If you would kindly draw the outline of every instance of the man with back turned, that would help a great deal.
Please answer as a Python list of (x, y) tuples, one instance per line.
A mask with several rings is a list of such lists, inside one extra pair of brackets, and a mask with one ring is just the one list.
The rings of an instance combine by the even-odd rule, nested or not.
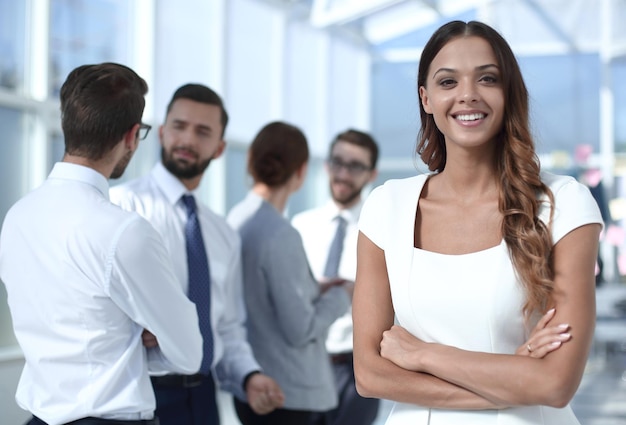
[[(34, 414), (28, 425), (159, 424), (154, 415), (155, 401), (148, 370), (194, 373), (200, 367), (202, 342), (195, 306), (180, 291), (169, 256), (159, 235), (150, 224), (137, 214), (124, 211), (110, 202), (108, 179), (120, 177), (150, 127), (141, 122), (147, 85), (134, 71), (118, 63), (79, 66), (70, 73), (61, 90), (62, 125), (65, 138), (65, 153), (62, 161), (56, 164), (45, 182), (16, 203), (6, 215), (0, 237), (0, 276), (6, 287), (16, 337), (24, 354), (25, 364), (16, 395), (17, 404)], [(159, 346), (147, 350), (141, 342), (144, 329), (158, 338)]]

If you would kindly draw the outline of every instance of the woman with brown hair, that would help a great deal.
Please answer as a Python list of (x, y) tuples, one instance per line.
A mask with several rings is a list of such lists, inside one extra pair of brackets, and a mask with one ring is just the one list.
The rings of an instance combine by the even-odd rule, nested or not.
[(600, 213), (588, 190), (572, 178), (541, 172), (528, 124), (528, 94), (518, 65), (508, 44), (494, 29), (482, 23), (453, 21), (439, 28), (427, 43), (421, 57), (418, 79), (421, 125), (417, 151), (431, 172), (403, 180), (391, 180), (371, 193), (361, 214), (357, 274), (353, 306), (355, 369), (358, 389), (362, 395), (398, 401), (387, 423), (511, 425), (528, 424), (579, 424), (568, 405), (579, 385), (591, 344), (595, 319), (594, 268), (602, 222)]
[(304, 182), (309, 153), (306, 138), (298, 128), (284, 122), (273, 122), (261, 129), (250, 146), (248, 154), (248, 171), (254, 180), (252, 189), (244, 200), (234, 207), (228, 216), (228, 221), (241, 235), (244, 291), (247, 314), (248, 337), (256, 359), (265, 373), (274, 378), (284, 392), (284, 405), (267, 415), (258, 415), (243, 401), (235, 399), (235, 407), (239, 418), (244, 425), (295, 425), (312, 424), (317, 412), (325, 412), (337, 406), (337, 396), (329, 357), (324, 346), (328, 327), (347, 310), (350, 302), (347, 290), (338, 279), (320, 285), (311, 274), (300, 235), (283, 215), (288, 199)]

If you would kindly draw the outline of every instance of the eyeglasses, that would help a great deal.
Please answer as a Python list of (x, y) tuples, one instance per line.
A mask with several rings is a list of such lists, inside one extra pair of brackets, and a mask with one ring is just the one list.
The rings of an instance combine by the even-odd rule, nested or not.
[(340, 172), (342, 168), (346, 170), (350, 175), (356, 176), (372, 169), (368, 166), (360, 162), (355, 161), (353, 162), (343, 162), (340, 158), (336, 157), (332, 157), (327, 160), (327, 163), (331, 172), (336, 173)]
[(142, 123), (141, 122), (138, 130), (136, 136), (139, 140), (144, 140), (147, 136), (152, 126), (147, 124)]

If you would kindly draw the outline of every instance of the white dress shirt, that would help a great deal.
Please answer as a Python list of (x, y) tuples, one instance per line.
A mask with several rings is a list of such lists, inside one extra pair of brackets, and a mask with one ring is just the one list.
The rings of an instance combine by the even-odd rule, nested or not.
[[(242, 384), (247, 374), (260, 368), (247, 341), (245, 326), (245, 309), (242, 292), (241, 250), (239, 235), (226, 223), (225, 219), (217, 215), (201, 202), (196, 195), (199, 220), (210, 266), (211, 282), (211, 316), (214, 344), (214, 353), (213, 364), (218, 382), (223, 389), (235, 394), (245, 400)], [(154, 167), (150, 173), (140, 178), (112, 188), (110, 192), (111, 200), (125, 209), (135, 211), (147, 219), (161, 235), (173, 261), (175, 272), (181, 292), (187, 294), (188, 276), (184, 230), (187, 214), (181, 199), (182, 195), (190, 193), (180, 181), (159, 162)]]
[[(7, 213), (0, 238), (0, 275), (6, 287), (16, 337), (24, 354), (25, 366), (17, 388), (16, 399), (18, 404), (49, 424), (55, 425), (90, 416), (117, 419), (150, 419), (154, 416), (155, 400), (148, 374), (148, 362), (161, 369), (189, 373), (196, 371), (200, 366), (202, 338), (198, 326), (195, 306), (181, 294), (168, 255), (157, 232), (138, 215), (125, 212), (108, 201), (108, 180), (93, 169), (69, 163), (57, 163), (44, 184), (21, 199)], [(140, 336), (145, 327), (159, 339), (160, 348), (145, 350)]]
[[(338, 225), (337, 215), (341, 215), (347, 221), (343, 250), (339, 265), (338, 277), (354, 282), (356, 275), (356, 252), (358, 233), (358, 221), (363, 202), (358, 203), (349, 209), (340, 210), (331, 199), (326, 204), (320, 207), (305, 211), (295, 215), (292, 220), (293, 226), (300, 232), (311, 269), (316, 279), (321, 280), (325, 279), (323, 275), (330, 247)], [(329, 329), (326, 345), (327, 351), (332, 354), (352, 352), (353, 348), (353, 329), (351, 313), (351, 308), (345, 314), (336, 320)]]

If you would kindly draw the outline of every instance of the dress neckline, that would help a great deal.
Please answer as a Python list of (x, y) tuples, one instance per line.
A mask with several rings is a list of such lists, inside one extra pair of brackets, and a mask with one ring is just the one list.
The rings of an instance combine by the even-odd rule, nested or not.
[(413, 247), (415, 251), (429, 255), (441, 256), (452, 257), (461, 257), (475, 255), (487, 254), (500, 248), (506, 245), (503, 238), (498, 245), (497, 245), (482, 249), (465, 253), (457, 254), (443, 253), (435, 251), (428, 250), (421, 248)]

